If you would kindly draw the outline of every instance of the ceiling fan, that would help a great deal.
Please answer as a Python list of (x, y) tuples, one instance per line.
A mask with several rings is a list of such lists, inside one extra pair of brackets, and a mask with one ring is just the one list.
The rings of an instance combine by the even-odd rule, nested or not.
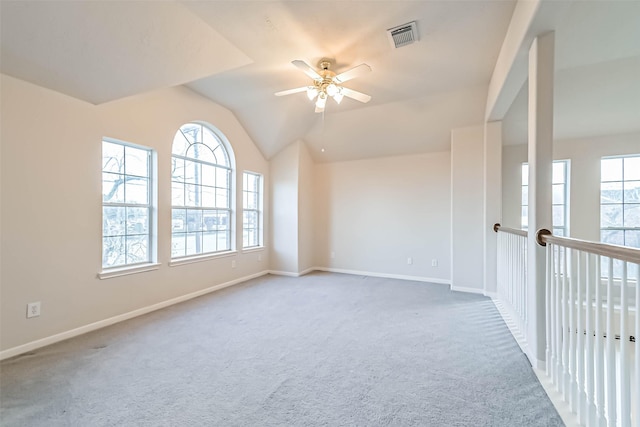
[(323, 112), (326, 104), (327, 98), (331, 97), (339, 104), (345, 96), (364, 103), (368, 102), (372, 97), (365, 94), (342, 86), (342, 83), (371, 71), (371, 67), (364, 63), (338, 74), (329, 69), (331, 62), (327, 59), (322, 59), (319, 63), (320, 70), (318, 72), (303, 60), (295, 60), (291, 63), (313, 79), (313, 84), (311, 85), (283, 91), (275, 93), (276, 96), (282, 96), (302, 92), (306, 92), (309, 100), (316, 100), (315, 105), (315, 113)]

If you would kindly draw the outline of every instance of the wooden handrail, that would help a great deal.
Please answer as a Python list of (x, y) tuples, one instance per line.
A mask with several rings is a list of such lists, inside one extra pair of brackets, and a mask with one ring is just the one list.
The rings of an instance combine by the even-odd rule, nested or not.
[(554, 244), (578, 250), (625, 261), (640, 264), (640, 249), (623, 246), (609, 244), (598, 242), (587, 241), (573, 238), (555, 236), (545, 229), (540, 229), (536, 234), (536, 240), (542, 247), (549, 243)]
[(525, 237), (527, 236), (527, 231), (525, 230), (511, 228), (502, 226), (498, 223), (497, 223), (493, 225), (493, 230), (496, 232), (500, 231)]

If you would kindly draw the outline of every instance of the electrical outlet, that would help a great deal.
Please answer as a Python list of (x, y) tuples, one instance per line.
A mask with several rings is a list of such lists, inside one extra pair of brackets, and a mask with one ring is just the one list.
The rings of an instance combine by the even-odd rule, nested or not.
[(431, 262), (432, 267), (438, 267), (438, 260), (436, 259), (432, 259), (432, 264)]
[(262, 261), (262, 254), (258, 254), (257, 257), (257, 261), (260, 262)]
[(236, 268), (236, 260), (232, 260), (231, 262), (231, 266), (232, 268)]
[(412, 265), (413, 262), (412, 257), (408, 257), (407, 259), (407, 263), (408, 265)]
[(27, 303), (27, 318), (31, 318), (40, 316), (41, 310), (41, 302), (35, 302), (31, 303)]
[(335, 258), (335, 253), (336, 252), (332, 251), (330, 253), (330, 258), (333, 259)]

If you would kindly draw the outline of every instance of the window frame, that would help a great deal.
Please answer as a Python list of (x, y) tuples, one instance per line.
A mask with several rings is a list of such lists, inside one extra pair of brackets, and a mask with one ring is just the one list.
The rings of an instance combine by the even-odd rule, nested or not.
[[(234, 228), (235, 179), (234, 174), (235, 169), (233, 151), (226, 137), (215, 127), (207, 123), (194, 121), (181, 125), (174, 136), (171, 153), (172, 170), (170, 174), (171, 186), (171, 242), (170, 265), (178, 265), (233, 254), (235, 250), (236, 238)], [(189, 183), (186, 176), (176, 181), (173, 168), (176, 160), (183, 162), (191, 162), (199, 167), (213, 168), (213, 174), (218, 178), (217, 173), (221, 170), (225, 171), (226, 177), (226, 187), (219, 187), (216, 182), (213, 186), (200, 183)], [(189, 148), (200, 144), (206, 146), (212, 153), (220, 147), (224, 154), (225, 164), (218, 162), (214, 153), (214, 162), (187, 156)], [(203, 188), (214, 191), (214, 205), (203, 205), (202, 199), (196, 204), (190, 204), (186, 202), (188, 191), (186, 186), (190, 186), (202, 195)], [(183, 131), (189, 127), (200, 127), (199, 139), (192, 143)], [(205, 250), (204, 239), (206, 234), (215, 234), (216, 250)], [(180, 210), (184, 211), (183, 230), (175, 231), (175, 213)], [(187, 146), (184, 155), (176, 153), (176, 140), (181, 136), (185, 138)], [(175, 254), (176, 235), (184, 234), (184, 253)], [(222, 207), (217, 205), (217, 195), (216, 190), (225, 190), (227, 195), (226, 206)], [(201, 250), (190, 253), (187, 239), (191, 233), (195, 237), (196, 245)], [(219, 242), (218, 233), (222, 231), (226, 232), (226, 240), (228, 247), (221, 249), (216, 248)], [(182, 186), (182, 192), (183, 200), (182, 204), (175, 204), (175, 197), (174, 193), (176, 185)], [(195, 231), (189, 231), (189, 215), (200, 218), (200, 222)], [(205, 230), (206, 225), (205, 212), (211, 213), (214, 220), (213, 230)], [(226, 219), (226, 228), (220, 229), (218, 224), (221, 212)], [(205, 133), (217, 143), (212, 147), (206, 140)], [(196, 244), (200, 239), (200, 245)]]
[[(627, 225), (626, 216), (626, 207), (630, 205), (640, 209), (640, 200), (629, 202), (626, 201), (626, 183), (634, 182), (640, 184), (640, 176), (636, 179), (626, 179), (625, 174), (625, 159), (631, 158), (640, 160), (640, 154), (631, 154), (629, 155), (607, 156), (602, 157), (600, 161), (600, 221), (600, 241), (604, 243), (615, 244), (624, 246), (635, 247), (627, 245), (627, 232), (631, 231), (640, 233), (640, 223), (636, 226)], [(603, 206), (621, 206), (620, 210), (622, 217), (622, 226), (609, 226), (603, 227)], [(602, 163), (607, 160), (620, 160), (621, 164), (620, 179), (610, 180), (603, 180), (603, 174)], [(621, 202), (615, 202), (603, 203), (603, 186), (606, 184), (620, 184), (621, 192)], [(614, 231), (621, 232), (622, 239), (622, 243), (617, 243), (603, 239), (603, 232)]]
[[(242, 249), (245, 250), (259, 249), (264, 247), (263, 211), (263, 197), (264, 179), (262, 174), (255, 172), (245, 170), (243, 173), (243, 185), (242, 189), (243, 211), (242, 236)], [(256, 238), (256, 243), (251, 245), (245, 245), (245, 234), (246, 230), (255, 230)], [(256, 224), (255, 228), (246, 226), (245, 212), (255, 213), (256, 217)], [(248, 194), (250, 193), (255, 194), (256, 205), (255, 208), (247, 208)], [(254, 191), (248, 190), (248, 175), (254, 176), (256, 185)]]
[[(107, 137), (103, 137), (101, 141), (101, 164), (102, 198), (101, 269), (97, 276), (102, 279), (157, 269), (158, 265), (157, 260), (157, 155), (153, 148), (142, 145)], [(126, 187), (127, 177), (147, 179), (147, 186), (146, 203), (132, 202), (112, 202), (104, 200), (104, 194), (105, 174), (115, 174), (123, 176), (124, 192), (126, 199)], [(124, 234), (105, 235), (105, 208), (122, 208), (127, 209), (131, 208), (138, 209), (146, 209), (147, 225), (146, 233), (129, 233), (129, 227), (128, 218), (125, 219)], [(115, 265), (105, 265), (105, 243), (105, 238), (121, 237), (125, 237), (125, 262)], [(127, 262), (126, 237), (131, 236), (147, 236), (146, 257), (145, 261)], [(146, 163), (147, 175), (128, 174), (126, 169), (127, 148), (146, 152)], [(121, 146), (123, 150), (123, 165), (119, 167), (123, 172), (115, 172), (107, 170), (107, 165), (104, 161), (105, 144), (111, 144)]]
[[(569, 204), (570, 188), (570, 159), (553, 160), (553, 165), (562, 164), (562, 167), (564, 180), (560, 182), (556, 182), (552, 175), (552, 231), (554, 235), (565, 236), (569, 236), (569, 216), (570, 208)], [(522, 162), (521, 167), (521, 229), (528, 230), (528, 162)], [(554, 216), (553, 213), (554, 208), (562, 206), (563, 225), (557, 225), (553, 223)], [(562, 198), (562, 203), (554, 203), (553, 198), (553, 187), (563, 185)], [(524, 198), (525, 188), (527, 188), (527, 199)], [(527, 207), (527, 216), (522, 215)], [(525, 174), (526, 167), (527, 173)]]

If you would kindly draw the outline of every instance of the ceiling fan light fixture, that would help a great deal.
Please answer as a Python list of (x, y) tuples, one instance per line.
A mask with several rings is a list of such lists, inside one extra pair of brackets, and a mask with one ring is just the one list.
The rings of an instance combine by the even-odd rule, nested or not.
[(342, 93), (343, 92), (339, 89), (333, 97), (333, 98), (337, 104), (340, 104), (344, 96)]
[(319, 64), (320, 70), (317, 71), (303, 60), (296, 60), (292, 61), (293, 65), (302, 71), (313, 80), (312, 84), (287, 90), (276, 92), (275, 96), (283, 96), (302, 92), (306, 92), (307, 98), (315, 104), (315, 112), (320, 113), (324, 112), (327, 100), (330, 96), (339, 105), (345, 96), (366, 104), (372, 97), (356, 91), (342, 86), (343, 83), (371, 71), (371, 67), (364, 63), (337, 74), (329, 69), (331, 61), (327, 59), (322, 59)]
[(314, 98), (318, 95), (318, 91), (316, 87), (313, 86), (309, 86), (307, 89), (307, 96), (309, 100), (314, 100)]
[(318, 109), (324, 109), (326, 104), (326, 100), (327, 98), (326, 93), (322, 92), (320, 92), (316, 101), (316, 104), (315, 104)]

